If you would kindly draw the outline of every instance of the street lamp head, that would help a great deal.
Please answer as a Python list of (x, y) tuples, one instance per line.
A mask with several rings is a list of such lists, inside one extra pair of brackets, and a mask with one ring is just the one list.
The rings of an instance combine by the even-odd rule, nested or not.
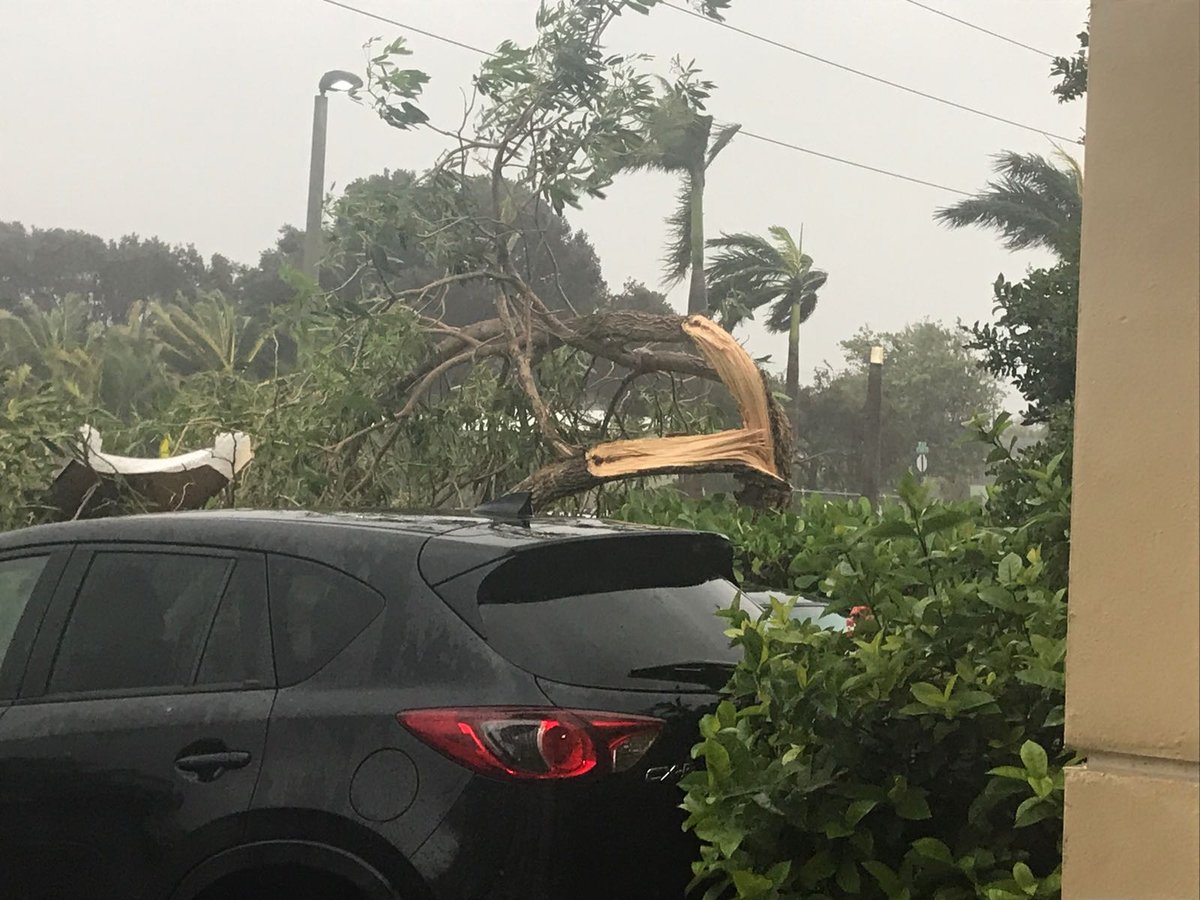
[(347, 92), (357, 90), (363, 86), (363, 81), (358, 75), (342, 70), (332, 70), (325, 73), (319, 81), (319, 92), (323, 95), (329, 91)]

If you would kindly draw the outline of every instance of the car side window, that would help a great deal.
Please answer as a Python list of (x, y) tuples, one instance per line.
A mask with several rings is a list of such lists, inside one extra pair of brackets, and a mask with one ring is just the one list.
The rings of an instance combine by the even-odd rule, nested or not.
[(0, 666), (2, 666), (15, 634), (17, 627), (49, 559), (50, 555), (39, 555), (0, 561)]
[(48, 687), (49, 693), (179, 687), (191, 686), (233, 563), (231, 558), (161, 552), (100, 551), (93, 556), (74, 603), (53, 664)]
[(272, 555), (269, 559), (269, 577), (271, 624), (278, 683), (282, 686), (298, 683), (316, 673), (352, 641), (382, 610), (384, 603), (382, 596), (362, 582), (328, 566), (296, 558)]

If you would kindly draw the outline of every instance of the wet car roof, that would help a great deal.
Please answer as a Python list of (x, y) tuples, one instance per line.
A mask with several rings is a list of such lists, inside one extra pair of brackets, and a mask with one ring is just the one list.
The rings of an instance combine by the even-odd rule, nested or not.
[(549, 540), (565, 540), (660, 530), (648, 527), (591, 519), (556, 517), (541, 517), (519, 522), (498, 520), (468, 514), (375, 512), (324, 512), (293, 510), (215, 510), (133, 515), (41, 525), (0, 534), (0, 550), (24, 546), (88, 541), (181, 542), (243, 546), (249, 549), (268, 549), (278, 541), (293, 542), (302, 535), (316, 531), (365, 530), (380, 536), (382, 531), (423, 541), (434, 536), (453, 536), (453, 540), (487, 545), (499, 552)]

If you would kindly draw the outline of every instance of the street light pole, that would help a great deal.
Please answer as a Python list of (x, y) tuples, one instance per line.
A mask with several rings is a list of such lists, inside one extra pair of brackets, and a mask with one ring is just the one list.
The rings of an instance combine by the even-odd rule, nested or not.
[(321, 252), (323, 195), (324, 191), (324, 174), (327, 122), (328, 99), (322, 91), (314, 96), (314, 104), (305, 237), (303, 247), (303, 273), (315, 278), (317, 261)]
[(328, 91), (343, 91), (352, 92), (362, 87), (362, 79), (352, 73), (340, 70), (332, 70), (325, 73), (320, 80), (318, 93), (314, 96), (314, 107), (305, 233), (303, 247), (302, 271), (310, 277), (316, 278), (317, 264), (322, 252), (322, 222), (328, 99), (326, 95)]
[(884, 354), (883, 346), (871, 346), (868, 374), (867, 400), (865, 413), (864, 470), (864, 481), (863, 494), (874, 508), (878, 508), (881, 479), (881, 446), (882, 374)]

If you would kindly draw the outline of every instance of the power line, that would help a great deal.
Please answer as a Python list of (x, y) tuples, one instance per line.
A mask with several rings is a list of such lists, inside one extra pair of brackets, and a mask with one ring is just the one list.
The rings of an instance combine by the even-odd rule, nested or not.
[[(814, 150), (789, 142), (741, 129), (737, 135), (866, 171), (908, 182), (964, 196), (972, 196), (969, 192), (933, 182)], [(326, 3), (363, 16), (387, 23), (423, 36), (486, 56), (494, 55), (482, 49), (432, 32), (426, 31), (336, 0), (321, 0)]]
[(898, 83), (800, 49), (796, 47), (735, 26), (727, 22), (716, 20), (667, 0), (663, 0), (662, 5), (715, 26), (721, 27), (758, 41), (857, 76), (961, 111), (1016, 127), (1034, 133), (1078, 144), (1083, 143), (1077, 138), (1072, 138), (997, 115)]
[(743, 129), (738, 132), (738, 136), (742, 136), (845, 165), (870, 172), (964, 196), (973, 196), (970, 192), (961, 190), (937, 183), (910, 176), (814, 150), (795, 144), (758, 134)]
[(905, 0), (910, 4), (974, 30), (1035, 53), (1052, 60), (1057, 59), (1055, 55), (1022, 42), (982, 27), (973, 23), (957, 17), (946, 12), (924, 4), (915, 0)]
[(488, 56), (495, 55), (490, 52), (466, 43), (412, 26), (384, 16), (334, 0), (321, 0), (327, 4), (368, 17), (429, 38), (483, 55)]

